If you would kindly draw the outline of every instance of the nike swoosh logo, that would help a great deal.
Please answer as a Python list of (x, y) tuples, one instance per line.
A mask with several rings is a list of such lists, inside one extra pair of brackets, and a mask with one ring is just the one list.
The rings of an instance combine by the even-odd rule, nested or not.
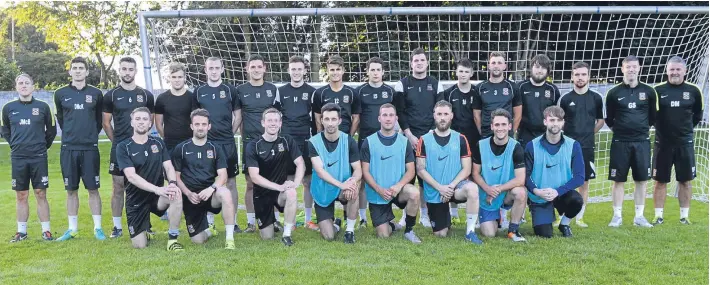
[(259, 154), (262, 154), (266, 152), (264, 150), (263, 152), (259, 152)]
[(284, 96), (284, 99), (292, 98), (290, 96)]
[(441, 161), (447, 158), (449, 156), (447, 155), (443, 157), (438, 157), (438, 160)]
[(625, 99), (625, 97), (621, 97), (621, 98), (616, 99), (619, 101), (620, 101), (624, 99)]
[(413, 89), (413, 87), (407, 87), (408, 91), (410, 89)]
[(529, 94), (531, 92), (529, 91), (524, 91), (523, 93), (525, 94)]
[(194, 153), (192, 152), (187, 152), (184, 154), (188, 155)]
[(14, 115), (19, 114), (19, 112), (13, 112), (10, 114)]
[(117, 100), (121, 100), (125, 98), (126, 97), (121, 97), (117, 98)]
[(484, 94), (489, 92), (489, 90), (486, 90), (482, 92), (484, 93)]
[(327, 167), (331, 167), (339, 161), (334, 161), (336, 162), (329, 163), (328, 162)]
[(245, 94), (244, 96), (245, 98), (249, 96), (251, 94)]
[(660, 96), (660, 98), (665, 98), (669, 96), (667, 95), (663, 96)]
[(64, 101), (69, 101), (72, 99), (70, 98), (65, 98)]
[(204, 97), (208, 94), (202, 94), (201, 97)]
[(548, 164), (547, 163), (546, 168), (551, 168), (558, 165), (559, 164), (550, 165)]
[(323, 100), (325, 102), (327, 102), (332, 99), (329, 99), (331, 98)]
[(497, 167), (491, 167), (492, 172), (493, 171), (497, 171), (496, 170), (501, 168), (503, 166), (501, 165)]
[(389, 158), (393, 157), (393, 155), (391, 155), (386, 157), (382, 156), (381, 155), (381, 160), (385, 160)]
[(135, 156), (139, 153), (132, 153), (132, 156)]
[(458, 99), (452, 99), (452, 102), (458, 101)]

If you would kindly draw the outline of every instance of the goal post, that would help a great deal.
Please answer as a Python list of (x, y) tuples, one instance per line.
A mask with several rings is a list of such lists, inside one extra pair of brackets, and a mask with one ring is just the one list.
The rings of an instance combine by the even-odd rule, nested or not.
[[(544, 52), (554, 62), (547, 79), (558, 86), (562, 94), (571, 90), (571, 67), (574, 62), (585, 61), (591, 65), (591, 89), (603, 94), (621, 80), (620, 64), (626, 55), (635, 55), (641, 58), (640, 81), (653, 85), (666, 81), (665, 65), (670, 56), (679, 55), (687, 61), (688, 69), (686, 80), (701, 87), (704, 98), (704, 117), (695, 132), (697, 177), (693, 184), (693, 199), (707, 202), (710, 184), (708, 110), (709, 10), (705, 7), (618, 6), (612, 7), (582, 6), (532, 7), (448, 7), (312, 8), (156, 11), (139, 12), (138, 19), (146, 86), (150, 90), (168, 88), (161, 77), (159, 86), (153, 86), (153, 69), (164, 78), (163, 70), (171, 61), (186, 63), (188, 85), (193, 87), (204, 82), (203, 62), (210, 56), (222, 57), (225, 68), (225, 80), (238, 85), (248, 80), (244, 68), (249, 54), (257, 53), (265, 57), (267, 66), (266, 80), (280, 85), (289, 81), (286, 68), (290, 55), (302, 55), (308, 60), (307, 81), (316, 86), (323, 86), (326, 77), (324, 63), (330, 55), (338, 54), (345, 59), (345, 84), (356, 85), (366, 81), (365, 63), (371, 56), (379, 56), (386, 61), (384, 80), (392, 83), (410, 74), (409, 52), (419, 46), (426, 50), (429, 60), (429, 74), (441, 80), (446, 87), (455, 84), (455, 61), (462, 58), (469, 58), (474, 66), (472, 79), (478, 82), (487, 78), (487, 55), (494, 50), (506, 52), (509, 79), (519, 81), (528, 79), (529, 59)], [(606, 126), (598, 133), (595, 154), (597, 178), (590, 182), (590, 202), (610, 201), (611, 182), (607, 180), (611, 134)], [(626, 192), (629, 198), (633, 190), (633, 183), (627, 183)], [(669, 195), (675, 195), (673, 185), (669, 183)], [(653, 182), (648, 184), (648, 194), (653, 192)]]

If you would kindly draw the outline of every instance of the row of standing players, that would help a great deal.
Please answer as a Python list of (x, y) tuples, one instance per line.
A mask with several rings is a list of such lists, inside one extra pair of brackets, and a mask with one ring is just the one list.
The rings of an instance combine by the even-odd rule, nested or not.
[[(490, 135), (491, 111), (501, 107), (514, 115), (512, 130), (517, 130), (519, 140), (524, 143), (544, 132), (542, 113), (545, 107), (557, 104), (566, 110), (565, 134), (579, 141), (585, 154), (586, 180), (593, 177), (594, 134), (603, 125), (602, 100), (600, 95), (588, 89), (589, 66), (573, 66), (574, 90), (563, 97), (554, 85), (544, 82), (551, 64), (545, 55), (537, 56), (531, 61), (531, 79), (517, 84), (505, 79), (505, 56), (494, 52), (489, 59), (490, 79), (473, 87), (470, 82), (472, 66), (466, 59), (457, 64), (458, 83), (445, 91), (436, 79), (426, 75), (427, 61), (425, 53), (415, 49), (411, 59), (412, 75), (401, 80), (392, 88), (382, 83), (383, 62), (375, 57), (367, 63), (369, 82), (355, 90), (342, 84), (343, 61), (335, 55), (328, 62), (329, 84), (316, 90), (303, 82), (304, 60), (294, 56), (289, 64), (292, 82), (277, 89), (274, 85), (263, 81), (265, 66), (263, 57), (254, 56), (246, 63), (251, 81), (237, 87), (222, 82), (223, 67), (219, 59), (209, 58), (204, 65), (209, 82), (190, 93), (184, 87), (185, 70), (177, 65), (170, 73), (172, 90), (160, 95), (155, 105), (151, 93), (134, 85), (135, 63), (128, 59), (121, 61), (121, 85), (102, 96), (100, 91), (89, 88), (79, 88), (81, 74), (74, 74), (74, 62), (70, 73), (75, 81), (55, 94), (58, 111), (57, 118), (65, 134), (62, 144), (62, 170), (67, 190), (77, 190), (80, 175), (87, 189), (98, 189), (98, 167), (98, 153), (93, 157), (77, 147), (92, 147), (92, 135), (76, 135), (91, 129), (91, 121), (96, 122), (98, 132), (101, 128), (96, 118), (102, 117), (103, 127), (110, 139), (115, 142), (122, 141), (131, 135), (130, 112), (140, 106), (155, 107), (157, 127), (169, 149), (190, 135), (185, 115), (198, 106), (210, 112), (209, 140), (222, 148), (227, 158), (228, 185), (234, 201), (238, 201), (233, 177), (239, 172), (233, 134), (241, 130), (246, 145), (262, 134), (261, 112), (272, 105), (278, 107), (285, 115), (282, 133), (291, 135), (303, 153), (307, 153), (306, 140), (312, 135), (311, 130), (322, 130), (320, 107), (327, 102), (337, 103), (342, 109), (340, 130), (347, 134), (359, 133), (361, 140), (379, 129), (378, 108), (385, 103), (393, 103), (399, 114), (399, 125), (411, 145), (416, 145), (420, 137), (432, 129), (434, 103), (441, 99), (452, 103), (454, 118), (452, 128), (473, 142)], [(606, 122), (614, 131), (609, 177), (622, 187), (630, 165), (634, 172), (634, 181), (645, 182), (650, 174), (650, 148), (648, 140), (648, 126), (653, 125), (657, 110), (669, 119), (657, 121), (670, 125), (667, 136), (657, 136), (657, 147), (675, 145), (658, 141), (687, 138), (687, 123), (674, 121), (691, 118), (690, 137), (698, 114), (702, 115), (702, 96), (697, 88), (684, 82), (685, 63), (681, 61), (675, 69), (668, 68), (670, 84), (656, 86), (669, 94), (656, 101), (656, 90), (638, 81), (639, 60), (631, 56), (623, 63), (624, 83), (616, 86), (607, 93)], [(682, 170), (693, 159), (691, 143), (690, 148), (670, 149), (671, 156), (654, 159), (663, 164), (664, 173), (654, 175), (662, 184), (670, 181), (670, 168), (674, 163), (681, 174), (675, 176), (688, 185), (695, 172)], [(114, 176), (114, 194), (112, 198), (114, 225), (112, 236), (121, 236), (120, 218), (123, 205), (123, 183), (117, 163), (115, 143), (112, 146), (110, 171)], [(254, 230), (255, 219), (251, 179), (247, 178), (247, 230)], [(421, 223), (430, 226), (426, 203), (421, 203)], [(17, 176), (25, 185), (13, 183), (13, 190), (28, 189), (29, 177)], [(614, 194), (614, 219), (620, 218), (620, 202)], [(307, 220), (310, 221), (309, 195), (305, 195)], [(366, 203), (359, 205), (362, 221)], [(13, 148), (13, 157), (22, 157), (20, 153)], [(84, 100), (80, 107), (70, 100)], [(65, 115), (71, 124), (62, 126)], [(643, 173), (647, 164), (648, 172), (645, 179)], [(43, 188), (33, 180), (34, 188)], [(72, 213), (69, 208), (71, 233)], [(16, 167), (13, 162), (13, 182)], [(665, 129), (657, 124), (657, 129)]]

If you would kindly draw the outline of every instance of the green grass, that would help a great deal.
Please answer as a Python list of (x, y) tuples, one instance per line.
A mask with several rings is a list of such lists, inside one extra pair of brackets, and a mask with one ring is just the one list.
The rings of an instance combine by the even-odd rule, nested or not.
[[(571, 239), (555, 238), (547, 240), (532, 237), (531, 223), (521, 225), (521, 231), (530, 241), (526, 244), (515, 244), (503, 238), (485, 239), (482, 247), (463, 242), (464, 226), (455, 227), (453, 238), (435, 239), (429, 230), (418, 226), (414, 229), (422, 238), (424, 244), (416, 246), (403, 240), (400, 233), (389, 239), (376, 239), (371, 228), (356, 232), (357, 245), (346, 245), (339, 241), (325, 243), (316, 232), (300, 229), (294, 233), (295, 247), (285, 248), (278, 240), (260, 241), (257, 234), (242, 234), (235, 237), (238, 250), (233, 252), (225, 251), (223, 233), (203, 246), (190, 243), (183, 221), (180, 239), (187, 249), (181, 253), (170, 253), (165, 250), (167, 224), (156, 217), (151, 218), (158, 237), (147, 250), (133, 250), (126, 235), (118, 240), (95, 241), (91, 233), (92, 224), (85, 191), (80, 192), (79, 237), (64, 243), (40, 241), (40, 228), (33, 197), (30, 202), (29, 240), (16, 244), (6, 243), (16, 231), (14, 193), (10, 188), (10, 173), (9, 148), (2, 144), (0, 160), (1, 202), (0, 239), (0, 284), (44, 283), (103, 284), (146, 284), (151, 283), (206, 284), (229, 283), (254, 284), (381, 284), (394, 282), (408, 284), (491, 284), (595, 284), (599, 283), (628, 284), (702, 284), (708, 281), (708, 204), (693, 201), (691, 209), (692, 226), (679, 225), (678, 203), (669, 198), (666, 209), (666, 224), (652, 229), (642, 229), (631, 226), (634, 208), (631, 200), (624, 203), (624, 225), (616, 230), (607, 227), (611, 214), (610, 203), (590, 204), (584, 219), (591, 225), (588, 229), (573, 228), (575, 237)], [(50, 148), (50, 187), (48, 191), (53, 231), (59, 234), (67, 228), (65, 198), (59, 165), (59, 146)], [(105, 229), (111, 228), (110, 207), (110, 177), (106, 172), (109, 144), (101, 144), (102, 172), (103, 224)], [(652, 200), (647, 200), (646, 217), (652, 217)], [(243, 194), (244, 180), (239, 175), (239, 191)], [(239, 212), (240, 224), (245, 225), (245, 212)], [(224, 229), (218, 215), (218, 228)]]

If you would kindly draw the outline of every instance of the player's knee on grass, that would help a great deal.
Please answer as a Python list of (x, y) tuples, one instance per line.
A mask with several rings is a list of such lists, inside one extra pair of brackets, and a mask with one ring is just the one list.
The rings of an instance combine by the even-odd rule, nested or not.
[(552, 238), (553, 234), (553, 229), (552, 224), (541, 224), (543, 225), (538, 225), (533, 227), (535, 236), (536, 235), (545, 238)]
[(191, 241), (196, 244), (203, 244), (207, 242), (209, 236), (207, 232), (210, 229), (208, 229), (204, 231), (192, 237), (191, 236)]
[(440, 238), (447, 237), (449, 228), (446, 228), (434, 233), (434, 237), (435, 236)]
[(386, 224), (379, 225), (376, 229), (376, 234), (378, 238), (387, 238), (391, 236), (392, 232), (391, 233), (391, 228), (389, 225), (389, 223), (384, 223)]
[(330, 241), (334, 240), (335, 236), (335, 231), (334, 226), (332, 222), (332, 220), (325, 220), (327, 221), (322, 221), (318, 223), (320, 230), (321, 235), (325, 240)]
[(137, 236), (133, 238), (131, 238), (132, 246), (136, 249), (142, 249), (147, 247), (148, 243), (147, 234), (146, 232), (142, 232)]
[(274, 238), (274, 225), (272, 224), (262, 229), (259, 229), (260, 236), (262, 240), (266, 240)]
[(488, 221), (490, 222), (485, 222), (480, 224), (480, 231), (483, 237), (495, 237), (497, 229), (497, 223), (494, 221)]

